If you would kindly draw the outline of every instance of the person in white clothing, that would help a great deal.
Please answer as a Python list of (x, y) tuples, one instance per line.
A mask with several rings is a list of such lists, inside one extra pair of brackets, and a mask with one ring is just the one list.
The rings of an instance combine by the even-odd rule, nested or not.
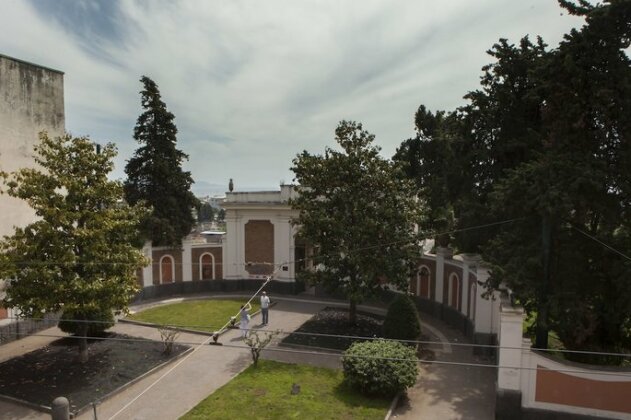
[(241, 306), (239, 314), (240, 320), (240, 327), (242, 338), (246, 338), (248, 334), (250, 316), (249, 312), (252, 308), (249, 302), (246, 304)]
[(267, 325), (269, 320), (269, 308), (270, 300), (265, 291), (263, 291), (261, 296), (260, 299), (260, 304), (262, 316), (262, 325)]

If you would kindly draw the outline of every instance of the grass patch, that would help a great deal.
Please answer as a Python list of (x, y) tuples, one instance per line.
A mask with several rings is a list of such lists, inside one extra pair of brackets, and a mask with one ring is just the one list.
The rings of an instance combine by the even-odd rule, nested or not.
[[(365, 397), (343, 383), (343, 371), (301, 365), (287, 364), (265, 360), (261, 360), (256, 368), (252, 365), (231, 381), (212, 394), (181, 418), (186, 420), (199, 419), (232, 419), (240, 418), (263, 419), (309, 419), (313, 418), (332, 419), (383, 419), (391, 403), (390, 399)], [(290, 393), (293, 383), (300, 385), (300, 391), (296, 396)]]
[[(348, 321), (348, 310), (344, 309), (327, 307), (302, 324), (296, 331), (297, 332), (339, 335), (363, 337), (382, 337), (383, 322), (385, 318), (381, 316), (362, 312), (357, 312), (357, 321), (354, 325), (350, 325)], [(346, 350), (354, 341), (365, 341), (350, 338), (332, 337), (301, 334), (290, 334), (282, 340), (282, 344), (291, 344), (311, 346), (339, 350)]]
[[(128, 316), (129, 319), (162, 325), (176, 326), (193, 330), (209, 332), (213, 332), (219, 329), (229, 320), (231, 316), (236, 316), (240, 308), (247, 300), (210, 299), (206, 300), (192, 300), (150, 308)], [(252, 303), (252, 313), (258, 310), (260, 305), (257, 298)]]

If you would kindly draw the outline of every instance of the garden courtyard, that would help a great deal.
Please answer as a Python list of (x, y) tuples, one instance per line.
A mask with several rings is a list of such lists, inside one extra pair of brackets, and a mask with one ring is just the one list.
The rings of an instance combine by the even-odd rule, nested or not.
[[(200, 405), (189, 413), (189, 418), (198, 418), (195, 413), (204, 413), (204, 402), (235, 392), (234, 387), (241, 387), (249, 381), (263, 381), (260, 387), (251, 386), (246, 396), (252, 405), (244, 408), (250, 414), (269, 406), (270, 398), (280, 401), (286, 411), (280, 418), (291, 418), (293, 413), (303, 418), (310, 415), (294, 408), (293, 403), (312, 399), (326, 401), (333, 398), (325, 404), (342, 404), (333, 410), (343, 418), (383, 418), (391, 401), (364, 403), (347, 394), (341, 382), (341, 372), (332, 370), (340, 367), (339, 353), (332, 351), (316, 355), (302, 353), (300, 348), (277, 347), (277, 341), (264, 350), (258, 370), (252, 368), (250, 352), (239, 337), (239, 330), (230, 330), (219, 339), (223, 346), (197, 345), (208, 341), (210, 336), (188, 332), (182, 332), (176, 340), (193, 348), (193, 353), (163, 368), (128, 387), (122, 392), (98, 404), (97, 409), (99, 418), (133, 419), (178, 418)], [(495, 369), (438, 365), (422, 365), (417, 385), (408, 391), (409, 398), (404, 398), (394, 412), (392, 418), (407, 419), (422, 416), (449, 418), (493, 418)], [(270, 310), (270, 329), (297, 330), (317, 313), (329, 306), (330, 302), (306, 302), (299, 299), (277, 299), (278, 304)], [(470, 349), (448, 345), (464, 340), (457, 332), (438, 324), (431, 326), (422, 315), (424, 331), (430, 339), (444, 341), (435, 350), (436, 358), (442, 360), (474, 361)], [(118, 322), (111, 332), (160, 341), (160, 333), (156, 328)], [(304, 379), (299, 395), (290, 395), (291, 387), (282, 377), (288, 371), (298, 378), (302, 375), (317, 377), (308, 370), (315, 368), (326, 381), (314, 386)], [(13, 413), (16, 418), (49, 419), (48, 415), (0, 401), (0, 412)], [(260, 315), (252, 318), (251, 327), (259, 329)], [(362, 414), (349, 414), (354, 407), (367, 408)], [(80, 419), (93, 419), (93, 412), (87, 411), (80, 415)], [(276, 365), (268, 360), (298, 364), (302, 366)], [(39, 346), (45, 337), (31, 337)], [(308, 404), (300, 403), (300, 407), (308, 408)], [(258, 418), (275, 418), (271, 416), (262, 416)], [(208, 325), (204, 320), (198, 325)], [(279, 375), (264, 374), (269, 371)], [(21, 343), (22, 351), (27, 344)], [(239, 408), (247, 403), (241, 401)], [(333, 390), (327, 394), (327, 388)]]

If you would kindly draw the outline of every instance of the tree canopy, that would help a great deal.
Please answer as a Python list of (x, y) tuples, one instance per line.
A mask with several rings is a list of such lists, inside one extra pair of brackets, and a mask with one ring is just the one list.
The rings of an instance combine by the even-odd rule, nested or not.
[[(481, 88), (468, 94), (469, 104), (445, 115), (436, 127), (430, 123), (432, 136), (405, 141), (397, 154), (398, 159), (409, 160), (406, 150), (413, 141), (421, 152), (408, 166), (416, 165), (415, 178), (433, 173), (434, 182), (424, 182), (431, 212), (437, 213), (435, 206), (453, 210), (454, 228), (467, 228), (505, 220), (515, 221), (501, 226), (470, 230), (455, 235), (455, 246), (462, 252), (481, 252), (493, 268), (488, 287), (508, 286), (528, 311), (537, 314), (537, 347), (547, 347), (548, 329), (554, 329), (569, 349), (615, 350), (621, 346), (631, 347), (631, 290), (627, 286), (631, 273), (631, 262), (602, 243), (629, 255), (631, 251), (631, 68), (628, 51), (631, 35), (631, 2), (615, 0), (596, 5), (580, 0), (576, 3), (561, 0), (559, 4), (571, 13), (585, 17), (586, 24), (566, 35), (557, 48), (549, 49), (541, 39), (523, 38), (516, 46), (502, 38), (489, 52), (495, 61), (484, 67)], [(431, 150), (445, 150), (445, 159), (435, 165)]]
[[(16, 227), (13, 235), (5, 237), (0, 244), (0, 278), (10, 279), (3, 303), (6, 307), (18, 309), (22, 317), (39, 317), (44, 313), (62, 311), (75, 314), (78, 322), (89, 319), (81, 315), (115, 310), (124, 311), (137, 290), (136, 272), (145, 262), (142, 252), (132, 245), (138, 238), (138, 222), (146, 211), (139, 206), (129, 207), (123, 203), (123, 187), (119, 182), (108, 180), (107, 176), (113, 167), (112, 159), (116, 154), (115, 146), (108, 144), (98, 154), (89, 138), (73, 138), (66, 136), (52, 139), (42, 132), (39, 145), (35, 147), (37, 169), (23, 169), (5, 176), (5, 192), (12, 196), (26, 201), (35, 211), (38, 220), (24, 227)], [(87, 359), (86, 322), (79, 329), (81, 355), (83, 360)]]
[(197, 216), (198, 222), (209, 222), (213, 220), (215, 214), (215, 210), (209, 203), (205, 202), (204, 203), (200, 203), (200, 204), (197, 211)]
[(326, 148), (323, 155), (312, 155), (305, 150), (292, 161), (298, 197), (291, 201), (292, 207), (300, 211), (299, 216), (293, 221), (299, 228), (299, 235), (316, 249), (319, 256), (314, 262), (318, 265), (316, 270), (305, 274), (310, 280), (324, 285), (328, 290), (343, 293), (350, 300), (350, 321), (355, 322), (356, 305), (385, 287), (387, 282), (406, 290), (410, 272), (410, 264), (418, 254), (419, 247), (413, 228), (418, 219), (419, 208), (412, 181), (401, 180), (400, 167), (379, 155), (380, 148), (373, 144), (374, 136), (363, 129), (360, 123), (341, 121), (335, 132), (337, 142), (341, 150)]
[(155, 245), (179, 246), (184, 236), (188, 235), (196, 222), (192, 212), (198, 205), (198, 201), (190, 189), (193, 182), (190, 172), (183, 170), (181, 166), (188, 156), (176, 148), (177, 129), (174, 123), (174, 115), (167, 110), (166, 104), (162, 101), (158, 87), (154, 81), (144, 75), (141, 79), (144, 88), (141, 92), (141, 104), (144, 111), (138, 118), (134, 131), (134, 139), (141, 144), (124, 169), (128, 177), (124, 184), (126, 200), (133, 205), (142, 201), (152, 209), (151, 214), (142, 221), (141, 229), (146, 239), (151, 240)]

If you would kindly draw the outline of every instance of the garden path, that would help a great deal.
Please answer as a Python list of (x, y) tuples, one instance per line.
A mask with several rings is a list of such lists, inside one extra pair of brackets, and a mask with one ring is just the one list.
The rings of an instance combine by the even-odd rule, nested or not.
[[(117, 419), (177, 419), (214, 391), (226, 383), (251, 363), (249, 350), (239, 338), (239, 330), (230, 330), (221, 337), (222, 346), (204, 345), (185, 359), (181, 359), (134, 384), (115, 396), (97, 406), (98, 419), (108, 419), (115, 415)], [(492, 419), (494, 415), (494, 389), (495, 369), (487, 368), (441, 365), (423, 365), (416, 386), (408, 391), (408, 395), (394, 412), (392, 418), (401, 420), (426, 418), (455, 419)], [(303, 296), (296, 298), (277, 298), (278, 304), (270, 310), (270, 324), (265, 328), (271, 330), (279, 329), (293, 331), (317, 312), (327, 306), (338, 306), (344, 303), (325, 300), (309, 300)], [(467, 341), (457, 330), (425, 315), (423, 319), (423, 331), (431, 340), (442, 341), (441, 345), (433, 348), (437, 360), (476, 363), (491, 363), (473, 355), (471, 348), (450, 345)], [(275, 360), (329, 367), (340, 367), (339, 354), (316, 355), (279, 349), (275, 344), (271, 344), (261, 357)], [(31, 420), (50, 419), (48, 415), (0, 401), (0, 413), (7, 418), (22, 418)], [(32, 337), (2, 346), (2, 357), (10, 357), (9, 350), (18, 354), (40, 347), (46, 338)], [(130, 324), (119, 323), (112, 329), (118, 333), (155, 339), (161, 339), (157, 329)], [(183, 333), (178, 337), (178, 342), (203, 343), (209, 337), (197, 334)], [(147, 388), (179, 362), (182, 363), (146, 392)], [(254, 329), (260, 329), (260, 315), (253, 317), (251, 325)], [(79, 420), (93, 420), (93, 413), (89, 411), (79, 416)], [(51, 329), (43, 332), (58, 336), (59, 330)], [(136, 401), (130, 402), (143, 393)]]

